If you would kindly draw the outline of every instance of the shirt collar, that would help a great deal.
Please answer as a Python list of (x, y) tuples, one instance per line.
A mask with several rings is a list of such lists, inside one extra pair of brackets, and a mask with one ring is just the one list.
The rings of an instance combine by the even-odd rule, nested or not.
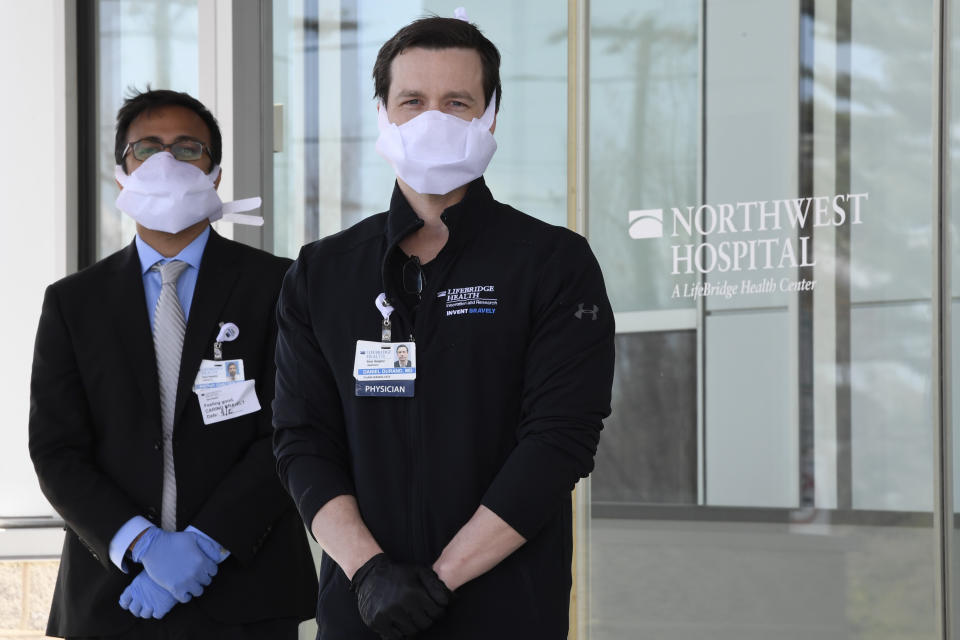
[[(482, 215), (494, 200), (485, 183), (484, 178), (480, 176), (469, 184), (466, 193), (461, 201), (445, 209), (441, 218), (450, 230), (451, 237), (464, 235), (463, 231), (467, 230), (465, 221)], [(385, 230), (388, 247), (392, 248), (405, 236), (421, 227), (423, 223), (412, 208), (400, 189), (399, 183), (395, 183)]]
[(156, 263), (176, 259), (186, 262), (194, 268), (199, 269), (202, 256), (210, 234), (210, 227), (206, 226), (202, 233), (176, 255), (168, 259), (153, 248), (137, 234), (135, 241), (141, 265), (141, 274), (145, 273)]

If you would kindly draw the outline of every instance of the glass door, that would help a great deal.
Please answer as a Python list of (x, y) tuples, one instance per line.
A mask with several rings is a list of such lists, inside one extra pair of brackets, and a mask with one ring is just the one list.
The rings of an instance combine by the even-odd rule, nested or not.
[(602, 263), (619, 323), (614, 410), (603, 435), (591, 489), (589, 638), (937, 638), (935, 605), (937, 579), (932, 513), (935, 492), (932, 335), (934, 122), (933, 7), (907, 0), (673, 1), (590, 2), (589, 238)]
[[(901, 0), (591, 0), (587, 5), (589, 63), (585, 78), (568, 78), (568, 10), (582, 3), (495, 1), (466, 9), (502, 52), (504, 93), (497, 131), (499, 149), (486, 176), (495, 197), (554, 224), (564, 224), (576, 189), (587, 188), (586, 234), (604, 270), (618, 325), (614, 412), (606, 424), (593, 477), (580, 485), (581, 550), (571, 638), (634, 638), (936, 638), (938, 566), (934, 532), (935, 447), (933, 322), (934, 264), (935, 81), (935, 4)], [(459, 2), (354, 3), (341, 0), (273, 0), (274, 97), (279, 125), (274, 157), (274, 252), (294, 257), (300, 246), (386, 208), (393, 182), (391, 169), (375, 152), (376, 126), (371, 71), (378, 47), (401, 26), (428, 12), (450, 16)], [(568, 100), (581, 80), (588, 88), (587, 146), (581, 149), (568, 136)], [(568, 185), (567, 158), (578, 153), (588, 157), (586, 185)], [(960, 273), (953, 264), (953, 329), (960, 329)]]

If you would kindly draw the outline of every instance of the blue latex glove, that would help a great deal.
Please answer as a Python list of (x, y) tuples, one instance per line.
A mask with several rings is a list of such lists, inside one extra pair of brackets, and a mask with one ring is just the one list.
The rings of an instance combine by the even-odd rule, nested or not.
[(121, 608), (126, 609), (135, 616), (147, 619), (151, 618), (160, 619), (170, 611), (177, 602), (171, 594), (152, 580), (146, 571), (141, 571), (121, 594), (119, 601)]
[(211, 560), (198, 541), (201, 537), (189, 532), (168, 532), (154, 526), (147, 529), (135, 544), (131, 554), (134, 561), (142, 563), (147, 574), (159, 585), (171, 593), (176, 600), (184, 603), (203, 593), (203, 587), (209, 585), (213, 576), (217, 573), (217, 564)]
[(225, 559), (227, 552), (222, 548), (220, 544), (204, 534), (191, 531), (187, 531), (196, 537), (197, 544), (203, 553), (212, 561), (217, 564), (221, 562)]

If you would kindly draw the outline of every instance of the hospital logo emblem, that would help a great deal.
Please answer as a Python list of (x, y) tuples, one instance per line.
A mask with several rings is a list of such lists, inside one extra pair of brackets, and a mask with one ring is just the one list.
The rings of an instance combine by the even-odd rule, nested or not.
[(630, 239), (662, 238), (663, 234), (663, 209), (648, 209), (646, 210), (633, 210), (628, 212), (629, 232)]

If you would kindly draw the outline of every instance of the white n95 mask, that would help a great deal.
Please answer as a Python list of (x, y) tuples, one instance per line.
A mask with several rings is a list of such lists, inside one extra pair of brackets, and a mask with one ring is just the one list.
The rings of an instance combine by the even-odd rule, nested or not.
[(244, 224), (263, 225), (263, 220), (261, 216), (240, 215), (235, 212), (254, 210), (262, 204), (258, 196), (223, 204), (213, 185), (220, 173), (220, 167), (215, 165), (209, 174), (189, 163), (176, 160), (170, 152), (162, 151), (151, 156), (128, 176), (120, 165), (115, 166), (115, 177), (123, 188), (116, 201), (116, 206), (147, 229), (171, 233), (177, 233), (205, 219), (212, 221), (222, 220)]
[(495, 91), (483, 115), (470, 121), (436, 110), (427, 111), (400, 125), (389, 123), (385, 105), (381, 104), (378, 110), (378, 126), (380, 134), (375, 148), (393, 167), (397, 176), (420, 194), (446, 194), (482, 175), (497, 148), (496, 142), (490, 129), (493, 123), (496, 109), (496, 93)]

